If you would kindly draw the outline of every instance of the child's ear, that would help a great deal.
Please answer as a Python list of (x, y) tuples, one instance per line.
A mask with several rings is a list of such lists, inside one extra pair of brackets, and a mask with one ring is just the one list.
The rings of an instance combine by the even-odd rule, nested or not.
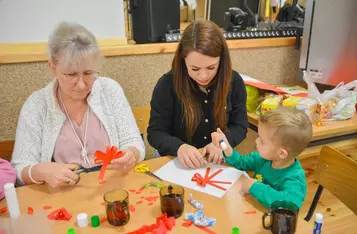
[(279, 151), (279, 157), (282, 159), (286, 159), (289, 155), (288, 151), (286, 149), (282, 148), (280, 148)]

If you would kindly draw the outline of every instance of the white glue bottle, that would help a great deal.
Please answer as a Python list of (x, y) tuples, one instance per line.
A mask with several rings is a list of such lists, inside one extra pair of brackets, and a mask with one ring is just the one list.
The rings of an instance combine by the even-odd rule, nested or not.
[(321, 232), (323, 221), (323, 215), (320, 213), (316, 213), (315, 218), (313, 233), (314, 234), (321, 234)]
[(15, 187), (13, 183), (6, 183), (4, 186), (4, 192), (6, 200), (8, 210), (10, 217), (10, 218), (15, 219), (19, 217), (20, 215), (19, 203), (17, 197), (17, 195)]

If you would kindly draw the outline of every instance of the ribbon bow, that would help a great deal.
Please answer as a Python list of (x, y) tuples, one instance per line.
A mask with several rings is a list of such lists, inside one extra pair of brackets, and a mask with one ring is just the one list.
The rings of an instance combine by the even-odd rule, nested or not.
[(115, 146), (109, 147), (111, 146), (107, 146), (106, 149), (106, 153), (103, 152), (98, 150), (94, 153), (95, 158), (94, 163), (97, 164), (102, 164), (102, 167), (99, 174), (98, 179), (99, 180), (103, 180), (104, 176), (107, 166), (113, 159), (120, 158), (123, 154), (123, 152), (118, 150), (119, 149)]
[(212, 179), (224, 170), (222, 169), (220, 169), (211, 175), (209, 175), (211, 168), (207, 168), (206, 171), (205, 175), (203, 178), (199, 173), (195, 173), (191, 179), (191, 181), (193, 181), (197, 183), (197, 185), (204, 187), (208, 184), (221, 190), (226, 191), (227, 189), (222, 187), (216, 184), (232, 184), (232, 182), (216, 181), (210, 180)]

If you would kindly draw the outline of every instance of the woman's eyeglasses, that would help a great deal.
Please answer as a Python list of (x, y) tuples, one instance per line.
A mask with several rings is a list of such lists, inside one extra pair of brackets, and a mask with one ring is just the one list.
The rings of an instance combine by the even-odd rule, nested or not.
[(65, 77), (66, 81), (70, 82), (71, 83), (76, 83), (79, 81), (80, 77), (82, 77), (84, 82), (89, 83), (93, 82), (98, 78), (99, 74), (99, 72), (93, 71), (86, 71), (82, 73), (75, 72), (71, 73), (62, 73), (61, 71), (61, 74)]

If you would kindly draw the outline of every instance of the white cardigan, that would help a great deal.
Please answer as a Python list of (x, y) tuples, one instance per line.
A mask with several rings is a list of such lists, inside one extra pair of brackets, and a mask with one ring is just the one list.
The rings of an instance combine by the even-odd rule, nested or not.
[[(19, 184), (24, 184), (21, 175), (21, 171), (27, 166), (44, 162), (51, 162), (54, 150), (56, 140), (65, 121), (66, 117), (60, 108), (55, 94), (58, 84), (55, 78), (52, 82), (42, 89), (33, 93), (26, 101), (21, 110), (17, 127), (15, 144), (11, 162), (16, 171)], [(109, 78), (99, 77), (94, 83), (86, 102), (102, 123), (109, 137), (111, 145), (117, 146), (121, 149), (130, 146), (136, 147), (140, 153), (140, 162), (145, 158), (145, 146), (141, 136), (131, 109), (121, 86), (115, 81)]]

